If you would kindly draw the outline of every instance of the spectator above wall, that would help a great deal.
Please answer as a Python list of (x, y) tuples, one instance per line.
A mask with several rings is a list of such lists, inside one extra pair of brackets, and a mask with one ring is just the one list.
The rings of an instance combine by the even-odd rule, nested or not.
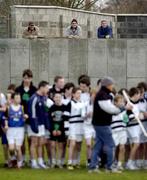
[(78, 25), (82, 28), (82, 33), (81, 38), (96, 38), (97, 36), (97, 29), (103, 19), (107, 20), (108, 24), (113, 28), (114, 37), (115, 35), (115, 15), (111, 14), (106, 14), (98, 13), (87, 11), (60, 7), (52, 6), (24, 6), (18, 5), (16, 6), (12, 6), (11, 9), (11, 37), (21, 38), (24, 30), (28, 25), (29, 22), (34, 22), (35, 26), (39, 27), (40, 33), (42, 36), (49, 37), (66, 37), (65, 31), (70, 24), (72, 20), (72, 19), (76, 19), (78, 21)]

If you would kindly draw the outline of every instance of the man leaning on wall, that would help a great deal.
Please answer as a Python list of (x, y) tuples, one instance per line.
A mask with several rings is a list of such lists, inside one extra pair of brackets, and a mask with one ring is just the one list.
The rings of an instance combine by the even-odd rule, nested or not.
[(98, 28), (97, 32), (97, 36), (98, 38), (109, 39), (113, 37), (112, 34), (112, 29), (108, 24), (106, 20), (102, 20), (101, 22), (101, 26)]
[(67, 28), (65, 34), (66, 37), (71, 38), (80, 38), (82, 35), (82, 30), (80, 26), (78, 25), (78, 21), (75, 19), (74, 18), (71, 22), (71, 25), (68, 27)]
[(39, 36), (39, 28), (36, 26), (35, 25), (33, 22), (29, 22), (28, 27), (24, 30), (23, 35), (22, 37), (25, 38), (32, 39), (40, 37)]

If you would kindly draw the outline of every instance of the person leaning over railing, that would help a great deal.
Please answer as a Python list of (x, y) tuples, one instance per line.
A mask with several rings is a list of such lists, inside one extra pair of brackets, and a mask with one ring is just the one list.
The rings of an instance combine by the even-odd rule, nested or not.
[(24, 38), (33, 39), (38, 37), (39, 35), (39, 28), (36, 26), (35, 25), (33, 22), (29, 22), (28, 26), (24, 31), (22, 37)]
[(82, 35), (82, 30), (80, 26), (78, 25), (78, 21), (75, 19), (74, 18), (71, 22), (71, 25), (68, 27), (67, 28), (65, 34), (66, 37), (71, 38), (80, 38)]
[(112, 34), (112, 29), (108, 24), (106, 20), (102, 20), (101, 22), (101, 26), (98, 28), (97, 33), (97, 37), (100, 38), (109, 39), (113, 37)]

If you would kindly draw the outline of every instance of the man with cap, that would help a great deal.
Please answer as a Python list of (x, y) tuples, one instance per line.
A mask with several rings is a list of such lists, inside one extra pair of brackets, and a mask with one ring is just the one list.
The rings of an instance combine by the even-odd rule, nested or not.
[(37, 38), (39, 35), (39, 28), (36, 26), (35, 25), (33, 22), (29, 22), (28, 27), (24, 30), (23, 34), (23, 38), (27, 38), (32, 39)]
[[(101, 172), (96, 167), (98, 163), (98, 160), (100, 156), (101, 151), (104, 151), (106, 154), (107, 158), (106, 167), (106, 171), (109, 172), (121, 172), (116, 169), (114, 169), (112, 168), (113, 158), (114, 142), (112, 136), (111, 129), (110, 124), (111, 126), (112, 116), (113, 115), (118, 114), (122, 111), (124, 110), (124, 109), (117, 107), (113, 104), (112, 99), (112, 94), (114, 87), (114, 81), (112, 78), (108, 77), (107, 77), (101, 80), (101, 88), (99, 92), (97, 93), (94, 104), (94, 109), (92, 123), (94, 127), (96, 133), (95, 144), (93, 148), (92, 156), (91, 159), (91, 163), (89, 167), (89, 172)], [(132, 108), (127, 105), (126, 107), (127, 109)]]

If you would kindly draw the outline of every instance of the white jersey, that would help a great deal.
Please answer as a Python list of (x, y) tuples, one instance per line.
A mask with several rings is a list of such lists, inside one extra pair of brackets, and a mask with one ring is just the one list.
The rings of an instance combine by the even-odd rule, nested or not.
[(70, 118), (69, 121), (69, 135), (74, 134), (80, 135), (83, 134), (83, 128), (84, 118), (86, 114), (85, 107), (83, 103), (79, 101), (71, 100)]
[(112, 132), (116, 132), (124, 130), (126, 130), (126, 127), (127, 123), (126, 125), (127, 121), (125, 124), (124, 120), (125, 121), (126, 118), (127, 120), (127, 116), (126, 111), (124, 111), (122, 112), (117, 115), (112, 116), (112, 120), (111, 125)]
[(131, 111), (127, 111), (128, 117), (129, 117), (129, 121), (127, 125), (128, 128), (134, 126), (139, 126), (139, 125), (136, 119), (135, 120), (135, 115), (138, 116), (139, 116), (140, 112), (138, 104), (140, 103), (133, 103), (133, 112)]
[(81, 98), (80, 99), (82, 103), (89, 103), (90, 101), (90, 93), (86, 92), (85, 93), (81, 93)]
[(62, 104), (67, 105), (70, 103), (71, 99), (72, 98), (66, 98), (63, 96), (62, 100)]
[[(90, 103), (87, 103), (85, 107), (86, 109), (86, 114), (91, 113), (93, 113), (93, 104), (89, 102)], [(92, 123), (92, 117), (89, 117), (84, 120), (84, 124), (91, 125)]]

